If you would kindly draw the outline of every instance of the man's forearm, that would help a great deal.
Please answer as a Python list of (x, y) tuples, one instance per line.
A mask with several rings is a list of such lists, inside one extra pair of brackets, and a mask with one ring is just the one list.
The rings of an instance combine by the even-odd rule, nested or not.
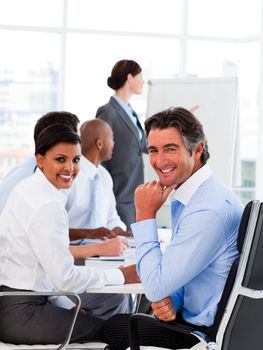
[(84, 238), (95, 239), (101, 239), (103, 240), (107, 238), (112, 238), (116, 237), (116, 234), (112, 231), (103, 226), (94, 229), (80, 228), (70, 228), (69, 231), (70, 240), (75, 240)]
[(70, 228), (69, 231), (69, 236), (71, 241), (80, 239), (85, 238), (92, 238), (93, 232), (95, 230), (91, 229), (87, 229), (75, 228)]

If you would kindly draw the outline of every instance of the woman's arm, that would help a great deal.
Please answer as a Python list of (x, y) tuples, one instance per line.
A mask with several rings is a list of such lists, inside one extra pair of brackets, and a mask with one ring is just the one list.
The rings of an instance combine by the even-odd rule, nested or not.
[(84, 259), (88, 257), (97, 256), (116, 256), (120, 255), (126, 250), (128, 246), (128, 242), (127, 240), (120, 237), (116, 237), (116, 238), (111, 239), (101, 243), (95, 244), (87, 244), (76, 246), (69, 246), (69, 249), (75, 260), (80, 260)]

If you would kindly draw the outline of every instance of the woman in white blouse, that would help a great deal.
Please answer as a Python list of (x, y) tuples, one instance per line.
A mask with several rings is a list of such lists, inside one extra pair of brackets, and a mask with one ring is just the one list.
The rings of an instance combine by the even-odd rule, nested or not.
[[(84, 266), (75, 266), (73, 258), (69, 251), (68, 218), (65, 209), (66, 191), (71, 185), (79, 170), (80, 148), (80, 137), (67, 126), (62, 124), (55, 124), (49, 126), (42, 131), (36, 141), (35, 150), (37, 169), (34, 175), (22, 181), (14, 188), (0, 217), (0, 291), (7, 291), (31, 290), (36, 291), (51, 291), (58, 290), (81, 293), (92, 287), (97, 288), (109, 284), (119, 284), (135, 282), (136, 276), (134, 269), (93, 270)], [(25, 343), (29, 344), (42, 343), (55, 343), (63, 341), (72, 318), (72, 311), (49, 303), (48, 297), (38, 296), (22, 297), (0, 297), (0, 340), (11, 343)], [(99, 332), (104, 320), (83, 314), (79, 314), (72, 336), (71, 341), (95, 340), (100, 338)]]

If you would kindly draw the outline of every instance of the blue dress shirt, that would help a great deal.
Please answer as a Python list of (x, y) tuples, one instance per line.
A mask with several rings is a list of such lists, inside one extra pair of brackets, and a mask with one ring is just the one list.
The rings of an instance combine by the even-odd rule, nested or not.
[(137, 262), (137, 268), (147, 296), (152, 301), (158, 301), (168, 296), (172, 297), (174, 307), (176, 311), (181, 311), (183, 318), (192, 324), (210, 326), (213, 322), (230, 267), (233, 261), (238, 255), (236, 243), (238, 229), (243, 210), (243, 206), (231, 190), (213, 176), (209, 167), (205, 165), (195, 173), (184, 183), (169, 196), (172, 201), (172, 237), (169, 245), (163, 254), (161, 252), (155, 219), (141, 221), (132, 225), (132, 230), (135, 237)]
[(32, 175), (33, 175), (36, 165), (35, 157), (31, 157), (29, 160), (22, 164), (12, 169), (3, 180), (0, 185), (0, 215), (8, 199), (10, 194), (15, 186), (22, 180)]

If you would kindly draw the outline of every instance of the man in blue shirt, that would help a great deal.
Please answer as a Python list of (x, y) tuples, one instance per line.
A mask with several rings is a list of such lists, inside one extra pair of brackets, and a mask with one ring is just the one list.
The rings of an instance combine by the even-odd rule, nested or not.
[[(160, 320), (169, 321), (180, 318), (187, 322), (200, 326), (208, 326), (212, 325), (231, 264), (238, 255), (236, 244), (238, 229), (243, 210), (243, 206), (231, 190), (218, 180), (212, 173), (207, 162), (209, 158), (208, 146), (201, 124), (189, 110), (179, 107), (161, 112), (147, 119), (145, 123), (145, 127), (151, 164), (159, 177), (159, 181), (153, 181), (139, 186), (135, 192), (136, 223), (131, 226), (135, 238), (137, 261), (137, 270), (143, 284), (146, 295), (152, 303), (153, 312)], [(175, 349), (193, 346), (198, 341), (191, 335), (187, 335), (168, 330), (154, 330), (155, 326), (143, 324), (139, 329), (140, 345), (156, 345)], [(169, 196), (171, 201), (172, 229), (172, 236), (171, 241), (164, 253), (161, 252), (157, 229), (156, 214)], [(109, 343), (113, 348), (119, 350), (128, 346), (117, 339)], [(125, 321), (123, 317), (118, 321), (115, 315), (115, 321), (118, 325), (119, 333)], [(113, 325), (108, 324), (111, 334), (115, 333)], [(126, 336), (122, 333), (120, 337)]]

